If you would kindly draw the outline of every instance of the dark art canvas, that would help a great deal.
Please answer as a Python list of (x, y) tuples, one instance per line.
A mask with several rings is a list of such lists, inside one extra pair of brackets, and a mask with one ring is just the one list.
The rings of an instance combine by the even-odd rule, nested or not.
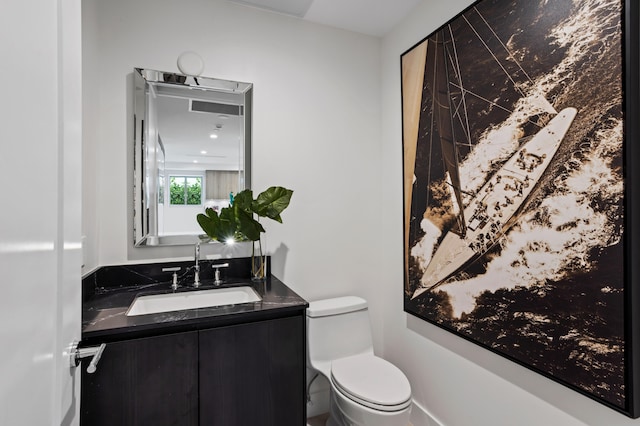
[(402, 55), (405, 258), (405, 311), (458, 334), (630, 415), (628, 356), (625, 334), (625, 211), (625, 165), (624, 2), (620, 0), (485, 0), (476, 3)]

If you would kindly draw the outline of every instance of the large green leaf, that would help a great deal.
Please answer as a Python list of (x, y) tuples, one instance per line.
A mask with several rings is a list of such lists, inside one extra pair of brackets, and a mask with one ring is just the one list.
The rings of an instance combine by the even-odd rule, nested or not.
[(199, 224), (206, 234), (213, 239), (217, 240), (218, 238), (217, 232), (219, 227), (220, 220), (217, 213), (212, 209), (209, 208), (205, 210), (206, 215), (204, 214), (197, 214), (197, 220)]
[(282, 187), (273, 186), (262, 192), (252, 204), (252, 210), (259, 216), (267, 217), (282, 223), (280, 213), (288, 207), (293, 191)]
[(248, 213), (250, 213), (253, 200), (253, 194), (251, 189), (245, 189), (237, 194), (234, 198), (233, 207), (239, 208)]
[(234, 198), (233, 204), (228, 207), (222, 208), (219, 214), (211, 209), (206, 209), (204, 214), (197, 214), (197, 220), (200, 226), (209, 237), (220, 242), (226, 242), (232, 239), (238, 241), (258, 241), (265, 228), (253, 217), (254, 213), (259, 217), (267, 217), (282, 223), (280, 214), (289, 204), (293, 191), (282, 187), (273, 186), (260, 194), (254, 201), (252, 190), (248, 189), (239, 192)]
[(238, 224), (233, 208), (229, 207), (221, 209), (219, 216), (213, 209), (206, 209), (204, 214), (198, 214), (197, 219), (198, 223), (208, 236), (215, 240), (222, 242), (225, 242), (231, 239), (236, 239), (236, 233), (238, 228)]
[(237, 239), (236, 234), (238, 230), (238, 224), (234, 207), (232, 206), (221, 209), (220, 216), (220, 221), (219, 228), (218, 232), (219, 240), (224, 242)]
[(238, 209), (238, 211), (236, 212), (239, 224), (239, 231), (248, 239), (252, 241), (256, 241), (260, 239), (260, 234), (265, 231), (261, 224), (253, 218), (252, 214), (246, 212), (242, 210)]

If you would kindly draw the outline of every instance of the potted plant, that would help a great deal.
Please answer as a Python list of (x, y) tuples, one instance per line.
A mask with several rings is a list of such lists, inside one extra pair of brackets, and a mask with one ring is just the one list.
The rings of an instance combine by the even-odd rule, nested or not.
[(293, 191), (280, 186), (273, 186), (262, 192), (254, 200), (252, 189), (245, 189), (234, 196), (229, 206), (221, 209), (219, 214), (211, 208), (207, 208), (204, 214), (197, 214), (197, 221), (207, 236), (214, 240), (227, 244), (239, 241), (252, 241), (252, 279), (260, 280), (265, 277), (265, 258), (262, 253), (261, 234), (266, 231), (256, 218), (265, 217), (282, 223), (281, 213), (288, 207)]

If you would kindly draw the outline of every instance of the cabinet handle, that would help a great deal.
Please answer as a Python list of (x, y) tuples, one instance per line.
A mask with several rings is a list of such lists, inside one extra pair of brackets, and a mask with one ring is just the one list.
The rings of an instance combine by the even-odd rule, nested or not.
[(97, 365), (107, 345), (104, 343), (99, 346), (83, 348), (78, 348), (78, 342), (74, 341), (71, 346), (70, 351), (70, 366), (74, 368), (79, 365), (82, 358), (92, 357), (86, 371), (90, 374), (94, 373), (97, 369)]

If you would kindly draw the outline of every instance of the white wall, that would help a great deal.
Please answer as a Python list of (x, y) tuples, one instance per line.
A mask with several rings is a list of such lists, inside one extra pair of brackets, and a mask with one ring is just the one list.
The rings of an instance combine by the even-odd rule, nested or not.
[(380, 298), (387, 300), (384, 311), (384, 354), (407, 374), (411, 382), (414, 398), (419, 405), (414, 411), (414, 424), (427, 424), (428, 412), (444, 426), (516, 425), (521, 426), (623, 425), (640, 424), (640, 420), (633, 420), (556, 383), (475, 345), (403, 312), (401, 292), (403, 278), (402, 195), (402, 138), (399, 58), (401, 54), (471, 4), (472, 0), (450, 0), (446, 2), (424, 1), (410, 16), (383, 39), (381, 55), (382, 71), (382, 156), (385, 160), (382, 169), (382, 193), (389, 195), (381, 223), (380, 238), (386, 242), (384, 254), (390, 267), (381, 270)]
[(379, 39), (335, 29), (219, 0), (188, 0), (179, 2), (164, 0), (83, 0), (86, 10), (84, 31), (93, 34), (83, 41), (90, 63), (86, 65), (85, 82), (92, 86), (92, 99), (85, 98), (85, 112), (92, 118), (91, 129), (85, 132), (85, 158), (96, 159), (94, 169), (85, 171), (95, 177), (95, 186), (86, 189), (95, 193), (97, 207), (85, 221), (85, 234), (97, 253), (91, 266), (125, 263), (148, 253), (165, 258), (191, 256), (192, 249), (168, 249), (159, 254), (151, 249), (127, 249), (127, 152), (130, 76), (134, 67), (177, 71), (176, 59), (184, 51), (193, 50), (203, 57), (206, 66), (203, 75), (254, 83), (253, 160), (253, 190), (259, 192), (272, 185), (284, 186), (295, 190), (290, 207), (283, 214), (283, 224), (265, 221), (267, 250), (274, 255), (273, 272), (308, 300), (333, 295), (357, 293), (365, 296), (375, 291), (379, 262), (375, 259), (382, 244), (376, 234), (381, 210), (387, 206), (379, 189), (380, 96)]

